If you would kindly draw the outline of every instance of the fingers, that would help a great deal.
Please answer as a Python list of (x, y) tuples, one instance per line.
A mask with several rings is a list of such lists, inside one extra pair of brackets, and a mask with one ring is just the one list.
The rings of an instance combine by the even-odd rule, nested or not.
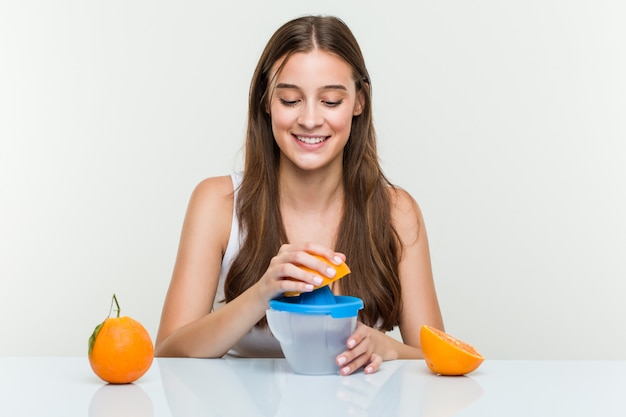
[(380, 367), (383, 361), (382, 355), (381, 357), (380, 355), (373, 353), (370, 359), (370, 364), (365, 367), (364, 372), (368, 374), (376, 372)]
[(383, 361), (382, 356), (374, 352), (375, 348), (370, 332), (375, 331), (359, 322), (355, 331), (350, 337), (346, 343), (348, 350), (339, 355), (336, 360), (337, 365), (340, 366), (340, 374), (345, 376), (353, 373), (363, 367), (365, 373), (373, 373), (378, 370)]
[(291, 277), (293, 278), (305, 280), (303, 273), (308, 274), (312, 271), (326, 277), (331, 278), (336, 274), (336, 269), (330, 266), (322, 260), (315, 256), (326, 258), (332, 265), (339, 265), (345, 261), (345, 255), (341, 253), (335, 252), (323, 246), (312, 243), (306, 243), (299, 245), (283, 245), (275, 258), (276, 260), (291, 264), (300, 267), (301, 271), (289, 271)]
[(310, 242), (308, 243), (304, 243), (300, 245), (283, 245), (286, 250), (297, 252), (299, 265), (307, 267), (320, 272), (320, 273), (324, 273), (329, 266), (325, 263), (311, 255), (316, 255), (325, 258), (330, 264), (339, 265), (346, 260), (345, 254), (339, 252), (335, 252), (325, 246)]
[[(364, 354), (357, 357), (350, 362), (346, 362), (345, 361), (346, 365), (340, 368), (340, 374), (344, 376), (349, 375), (362, 368), (366, 374), (369, 374), (377, 372), (383, 361), (383, 357), (375, 353), (371, 353), (369, 356)], [(338, 357), (337, 363), (339, 363), (345, 355)]]
[(272, 259), (267, 271), (260, 280), (266, 289), (264, 291), (270, 299), (282, 293), (294, 293), (309, 292), (324, 282), (322, 277), (333, 278), (336, 273), (335, 269), (313, 255), (323, 256), (334, 264), (340, 265), (345, 259), (345, 255), (335, 252), (324, 246), (312, 243), (305, 243), (301, 244), (288, 244), (282, 245), (277, 254)]

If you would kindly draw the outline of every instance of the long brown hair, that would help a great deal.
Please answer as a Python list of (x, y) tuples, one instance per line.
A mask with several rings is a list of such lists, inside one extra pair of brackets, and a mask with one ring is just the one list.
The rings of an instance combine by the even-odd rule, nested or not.
[(379, 164), (375, 132), (372, 119), (371, 84), (360, 48), (350, 29), (339, 19), (334, 17), (308, 16), (290, 21), (278, 29), (268, 42), (254, 73), (250, 89), (244, 175), (236, 204), (237, 214), (244, 236), (240, 252), (234, 260), (225, 282), (225, 296), (227, 303), (258, 281), (283, 243), (288, 241), (280, 212), (278, 182), (279, 150), (273, 136), (270, 116), (267, 111), (271, 69), (278, 60), (297, 52), (307, 52), (317, 49), (333, 53), (345, 60), (352, 68), (357, 91), (363, 94), (364, 106), (361, 114), (353, 117), (350, 137), (344, 149), (343, 161), (344, 212), (339, 229), (335, 250), (345, 253), (352, 273), (340, 281), (341, 293), (361, 298), (365, 304), (359, 318), (366, 324), (388, 330), (397, 324), (402, 307), (398, 267), (401, 249), (401, 243), (391, 221), (391, 206), (390, 195), (395, 189), (385, 177)]

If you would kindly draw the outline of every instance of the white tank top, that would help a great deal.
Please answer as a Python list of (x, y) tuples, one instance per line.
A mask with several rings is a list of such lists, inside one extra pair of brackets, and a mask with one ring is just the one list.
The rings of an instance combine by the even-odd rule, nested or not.
[[(284, 357), (278, 341), (271, 333), (268, 328), (263, 328), (253, 327), (240, 341), (231, 348), (227, 355), (241, 357)], [(213, 306), (214, 311), (220, 309), (224, 304), (224, 284), (226, 277), (234, 259), (238, 253), (242, 242), (242, 237), (236, 213), (236, 204), (238, 192), (244, 175), (241, 172), (231, 173), (234, 191), (234, 204), (230, 236), (222, 261), (217, 290)]]

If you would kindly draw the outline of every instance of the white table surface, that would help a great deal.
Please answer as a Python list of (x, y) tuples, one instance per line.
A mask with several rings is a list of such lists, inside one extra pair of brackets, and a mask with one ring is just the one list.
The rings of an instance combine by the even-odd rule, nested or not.
[(435, 416), (439, 417), (452, 416), (592, 416), (597, 417), (626, 416), (626, 361), (485, 361), (477, 371), (462, 377), (444, 377), (431, 374), (422, 360), (385, 362), (378, 373), (370, 375), (360, 373), (346, 377), (337, 375), (319, 376), (295, 375), (283, 359), (156, 359), (148, 372), (135, 383), (126, 385), (107, 385), (93, 374), (86, 357), (0, 357), (0, 416), (118, 416), (185, 416), (313, 416), (317, 417), (350, 416)]

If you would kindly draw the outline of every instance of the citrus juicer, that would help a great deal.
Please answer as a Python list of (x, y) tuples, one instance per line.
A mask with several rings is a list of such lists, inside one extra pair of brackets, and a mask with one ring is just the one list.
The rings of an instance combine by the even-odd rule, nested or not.
[(296, 296), (282, 296), (269, 302), (269, 308), (266, 312), (267, 321), (270, 329), (279, 342), (288, 363), (296, 373), (312, 375), (335, 374), (340, 369), (336, 363), (336, 358), (339, 354), (347, 349), (346, 344), (348, 337), (355, 331), (358, 312), (363, 308), (363, 303), (360, 298), (349, 296), (335, 296), (327, 284), (310, 292), (302, 293)]

